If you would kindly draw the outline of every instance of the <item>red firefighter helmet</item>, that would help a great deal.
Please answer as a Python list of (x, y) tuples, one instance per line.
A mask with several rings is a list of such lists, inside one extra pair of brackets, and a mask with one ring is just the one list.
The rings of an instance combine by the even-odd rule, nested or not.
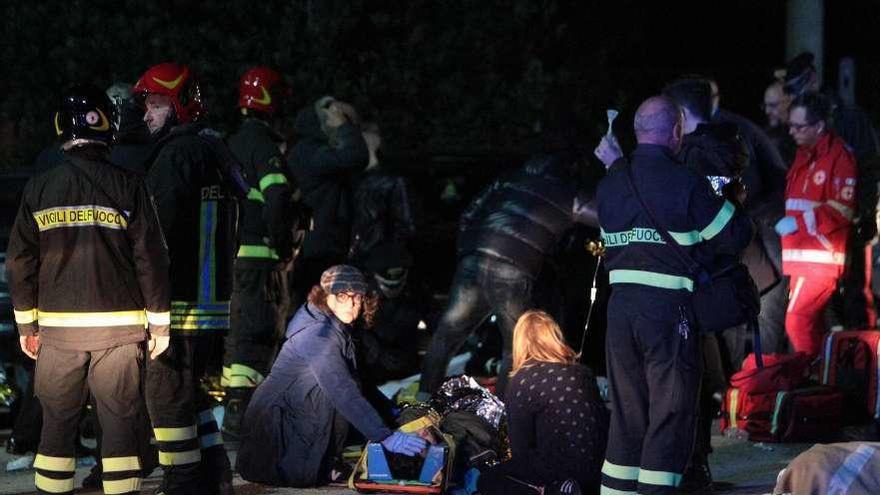
[(238, 105), (243, 113), (247, 113), (246, 108), (272, 115), (278, 107), (279, 99), (283, 96), (287, 96), (287, 90), (280, 74), (274, 70), (265, 66), (259, 66), (248, 69), (241, 78), (239, 84), (239, 96)]
[(174, 63), (162, 63), (149, 68), (141, 77), (134, 86), (132, 93), (142, 105), (148, 94), (159, 94), (169, 96), (172, 101), (178, 123), (187, 123), (197, 120), (204, 112), (200, 91), (198, 83), (187, 66)]

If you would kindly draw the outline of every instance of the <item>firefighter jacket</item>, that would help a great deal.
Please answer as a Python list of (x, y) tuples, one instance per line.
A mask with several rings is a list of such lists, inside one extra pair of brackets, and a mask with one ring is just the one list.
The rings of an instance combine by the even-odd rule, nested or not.
[(213, 144), (199, 135), (199, 125), (190, 124), (176, 127), (158, 143), (157, 155), (147, 174), (147, 185), (156, 205), (160, 222), (168, 244), (173, 279), (171, 317), (171, 332), (178, 334), (207, 334), (228, 330), (230, 314), (229, 304), (232, 284), (232, 265), (234, 254), (237, 205), (227, 178), (221, 171), (218, 155), (212, 148)]
[(514, 173), (496, 180), (481, 193), (462, 214), (457, 245), (458, 258), (477, 253), (512, 264), (524, 271), (533, 279), (537, 279), (546, 258), (550, 256), (565, 232), (577, 223), (596, 225), (587, 205), (592, 198), (580, 187), (571, 169), (576, 157), (566, 152), (536, 156), (528, 161)]
[(616, 165), (600, 183), (597, 190), (599, 220), (606, 251), (606, 262), (610, 284), (633, 284), (664, 289), (694, 291), (694, 276), (686, 264), (664, 240), (632, 191), (627, 178), (627, 167), (632, 167), (636, 187), (653, 216), (688, 255), (704, 267), (710, 268), (719, 256), (737, 257), (752, 238), (752, 222), (737, 210), (731, 203), (716, 195), (707, 180), (678, 162), (667, 147), (640, 143), (633, 153), (631, 163)]
[(168, 335), (169, 303), (168, 254), (154, 209), (141, 176), (110, 164), (104, 148), (88, 147), (64, 153), (62, 163), (29, 181), (24, 190), (21, 204), (11, 233), (6, 262), (16, 321), (22, 336), (39, 335), (42, 343), (63, 349), (91, 351), (142, 341), (146, 338), (146, 328), (158, 335)]
[(291, 201), (291, 185), (285, 172), (281, 154), (272, 130), (266, 122), (255, 118), (248, 118), (243, 123), (238, 132), (229, 139), (230, 149), (242, 166), (250, 189), (246, 200), (242, 202), (240, 226), (240, 244), (237, 251), (238, 262), (274, 263), (281, 259), (291, 258), (291, 223), (293, 216)]
[(796, 232), (782, 237), (783, 272), (788, 275), (806, 275), (837, 278), (842, 274), (846, 259), (846, 246), (854, 216), (857, 171), (854, 158), (840, 137), (829, 131), (822, 135), (813, 148), (799, 147), (793, 164), (788, 172), (785, 199), (786, 215), (796, 218), (798, 228)]

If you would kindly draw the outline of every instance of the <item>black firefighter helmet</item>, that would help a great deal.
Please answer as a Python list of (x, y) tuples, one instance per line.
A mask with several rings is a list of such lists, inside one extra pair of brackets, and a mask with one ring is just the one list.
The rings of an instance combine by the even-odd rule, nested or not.
[(114, 108), (109, 98), (104, 91), (90, 84), (80, 84), (72, 87), (66, 91), (62, 97), (54, 117), (54, 124), (57, 135), (61, 137), (61, 142), (74, 145), (90, 143), (101, 143), (108, 145), (112, 144), (114, 132)]

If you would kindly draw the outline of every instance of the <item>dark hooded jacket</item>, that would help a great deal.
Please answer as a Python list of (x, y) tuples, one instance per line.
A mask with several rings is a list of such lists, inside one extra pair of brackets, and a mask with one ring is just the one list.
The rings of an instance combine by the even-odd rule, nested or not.
[(371, 406), (359, 389), (354, 345), (349, 328), (334, 316), (326, 314), (308, 302), (300, 308), (288, 325), (285, 342), (268, 377), (255, 391), (242, 424), (242, 435), (236, 468), (245, 480), (278, 486), (313, 486), (319, 481), (321, 465), (330, 447), (334, 414), (337, 410), (370, 441), (382, 441), (391, 434), (376, 410)]
[(289, 172), (296, 178), (303, 195), (303, 201), (312, 211), (314, 226), (306, 235), (301, 255), (305, 258), (343, 258), (347, 253), (349, 246), (352, 217), (353, 178), (356, 173), (364, 169), (369, 161), (369, 152), (358, 127), (351, 123), (346, 123), (335, 129), (332, 140), (324, 130), (316, 108), (309, 106), (298, 113), (295, 124), (298, 140), (288, 159)]
[(512, 174), (497, 180), (475, 199), (462, 216), (457, 249), (459, 258), (472, 254), (479, 254), (507, 262), (519, 268), (535, 280), (540, 272), (545, 259), (552, 251), (563, 234), (576, 222), (597, 225), (587, 206), (588, 198), (579, 188), (576, 179), (570, 170), (575, 158), (570, 152), (541, 155), (528, 161), (521, 169)]

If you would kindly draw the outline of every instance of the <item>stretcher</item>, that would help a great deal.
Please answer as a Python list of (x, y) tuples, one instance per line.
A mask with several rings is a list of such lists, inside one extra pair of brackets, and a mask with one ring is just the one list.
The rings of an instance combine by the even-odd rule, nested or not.
[(441, 417), (432, 410), (429, 414), (401, 426), (398, 431), (416, 434), (431, 439), (425, 451), (418, 478), (414, 479), (395, 479), (389, 464), (389, 459), (380, 443), (369, 442), (354, 469), (348, 483), (349, 488), (364, 493), (372, 493), (376, 492), (408, 494), (440, 494), (445, 490), (448, 480), (451, 479), (455, 448), (454, 441), (451, 436), (441, 432), (439, 426)]

